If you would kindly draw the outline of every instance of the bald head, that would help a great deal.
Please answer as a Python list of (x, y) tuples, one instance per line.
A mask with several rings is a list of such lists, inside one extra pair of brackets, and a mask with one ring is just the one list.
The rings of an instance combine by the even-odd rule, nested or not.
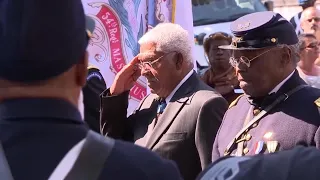
[(320, 30), (320, 12), (317, 8), (313, 7), (308, 7), (310, 8), (306, 8), (302, 13), (301, 18), (301, 27), (304, 32), (305, 33), (312, 34), (316, 35), (316, 32)]

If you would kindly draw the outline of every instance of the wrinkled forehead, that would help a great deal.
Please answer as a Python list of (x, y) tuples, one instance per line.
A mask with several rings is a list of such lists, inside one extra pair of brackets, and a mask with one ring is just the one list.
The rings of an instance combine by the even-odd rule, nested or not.
[(157, 54), (153, 51), (146, 51), (148, 52), (139, 53), (138, 57), (140, 58), (138, 59), (145, 59), (154, 58), (156, 55)]
[(303, 20), (307, 20), (311, 18), (320, 17), (320, 11), (316, 9), (312, 8), (313, 9), (309, 9), (305, 11), (302, 18)]

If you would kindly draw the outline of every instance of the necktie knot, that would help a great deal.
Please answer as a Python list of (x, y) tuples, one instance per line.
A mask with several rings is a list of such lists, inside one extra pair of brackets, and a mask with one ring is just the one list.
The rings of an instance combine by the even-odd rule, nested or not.
[(157, 114), (162, 114), (163, 113), (165, 109), (167, 104), (166, 103), (165, 99), (160, 99), (157, 111)]

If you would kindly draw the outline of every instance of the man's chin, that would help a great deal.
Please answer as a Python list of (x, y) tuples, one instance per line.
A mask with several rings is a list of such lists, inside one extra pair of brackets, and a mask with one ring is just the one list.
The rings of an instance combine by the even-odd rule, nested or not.
[(254, 95), (253, 86), (252, 88), (251, 84), (248, 83), (243, 81), (240, 81), (239, 85), (240, 87), (244, 92), (246, 94), (250, 96), (253, 96)]

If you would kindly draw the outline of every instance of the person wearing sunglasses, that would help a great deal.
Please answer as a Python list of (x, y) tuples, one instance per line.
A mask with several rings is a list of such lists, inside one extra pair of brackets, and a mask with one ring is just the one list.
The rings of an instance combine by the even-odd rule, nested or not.
[(320, 148), (320, 110), (320, 90), (309, 86), (301, 79), (296, 69), (299, 58), (299, 44), (298, 38), (292, 25), (278, 13), (269, 11), (265, 12), (259, 12), (246, 15), (233, 22), (230, 27), (235, 37), (230, 45), (219, 47), (232, 50), (230, 62), (235, 69), (237, 77), (245, 94), (236, 100), (229, 108), (225, 115), (215, 140), (212, 155), (212, 161), (216, 161), (218, 158), (226, 156), (246, 156), (258, 154), (271, 153), (292, 148), (299, 144)]
[(298, 64), (297, 70), (298, 70), (300, 76), (310, 85), (317, 88), (320, 88), (320, 67), (315, 64), (316, 59), (318, 58), (319, 52), (319, 43), (316, 38), (313, 34), (301, 34), (300, 36), (299, 34), (300, 46), (300, 60)]
[[(228, 107), (226, 100), (217, 92), (202, 81), (194, 70), (193, 58), (191, 52), (192, 43), (189, 39), (189, 33), (178, 24), (168, 23), (162, 23), (146, 33), (139, 41), (140, 47), (140, 53), (117, 74), (113, 83), (110, 88), (103, 92), (102, 97), (101, 120), (104, 124), (105, 134), (107, 136), (130, 141), (147, 148), (161, 155), (163, 157), (175, 161), (182, 175), (185, 180), (194, 180), (199, 173), (211, 162), (212, 145), (217, 131), (221, 123), (224, 114)], [(147, 84), (151, 91), (141, 102), (133, 114), (127, 117), (127, 109), (128, 105), (129, 91), (140, 75), (144, 76), (147, 80)]]
[(231, 44), (232, 40), (232, 36), (226, 33), (220, 32), (216, 33), (212, 34), (205, 40), (204, 45), (204, 49), (209, 61), (209, 67), (205, 73), (203, 74), (202, 78), (204, 82), (216, 90), (227, 100), (229, 104), (235, 100), (241, 93), (241, 89), (239, 87), (239, 81), (237, 80), (234, 68), (230, 65), (229, 60), (231, 56), (231, 50), (225, 50), (218, 47), (222, 45), (227, 45)]

